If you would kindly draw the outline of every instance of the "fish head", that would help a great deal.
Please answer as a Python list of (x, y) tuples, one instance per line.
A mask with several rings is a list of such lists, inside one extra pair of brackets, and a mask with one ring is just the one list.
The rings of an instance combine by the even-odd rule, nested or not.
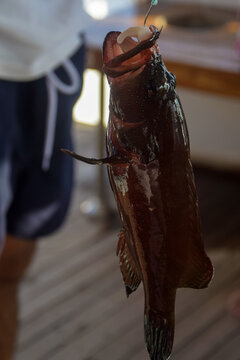
[(128, 50), (124, 52), (121, 46), (117, 41), (121, 33), (116, 31), (108, 33), (104, 41), (103, 48), (103, 70), (107, 76), (111, 91), (110, 102), (110, 108), (115, 114), (120, 119), (127, 122), (139, 122), (146, 119), (150, 113), (154, 116), (155, 112), (159, 112), (159, 100), (164, 100), (169, 91), (175, 88), (175, 76), (168, 71), (165, 66), (162, 59), (157, 41), (161, 31), (154, 26), (152, 24), (149, 28), (150, 38), (137, 42), (129, 36), (125, 41), (125, 46)]

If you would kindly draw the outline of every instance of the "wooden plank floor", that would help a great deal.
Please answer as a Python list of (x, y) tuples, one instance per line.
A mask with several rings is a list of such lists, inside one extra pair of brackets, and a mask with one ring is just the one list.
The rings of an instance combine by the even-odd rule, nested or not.
[[(71, 209), (65, 225), (54, 235), (41, 241), (34, 261), (22, 285), (20, 295), (21, 308), (20, 319), (20, 329), (15, 360), (148, 360), (144, 347), (143, 326), (143, 292), (141, 288), (128, 299), (126, 298), (115, 251), (117, 242), (118, 223), (108, 228), (102, 223), (86, 219), (79, 210), (80, 203), (94, 194), (96, 169), (82, 164), (77, 164), (76, 185)], [(237, 245), (240, 235), (239, 226), (240, 222), (239, 197), (239, 178), (234, 175), (221, 174), (205, 170), (197, 169), (196, 176), (200, 197), (204, 232), (209, 254), (215, 264), (215, 277), (210, 287), (203, 290), (182, 289), (178, 291), (176, 310), (176, 333), (172, 360), (240, 360), (240, 322), (229, 314), (226, 305), (229, 295), (236, 289), (240, 288), (240, 249)], [(93, 155), (95, 150), (90, 147), (94, 140), (94, 132), (78, 132), (78, 146), (84, 155)]]

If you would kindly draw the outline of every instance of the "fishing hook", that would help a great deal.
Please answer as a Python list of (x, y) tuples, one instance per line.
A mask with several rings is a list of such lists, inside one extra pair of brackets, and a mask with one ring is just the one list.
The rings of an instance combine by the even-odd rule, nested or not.
[(146, 24), (146, 22), (151, 10), (152, 6), (157, 5), (159, 0), (152, 0), (149, 8), (145, 16), (144, 21), (144, 27)]

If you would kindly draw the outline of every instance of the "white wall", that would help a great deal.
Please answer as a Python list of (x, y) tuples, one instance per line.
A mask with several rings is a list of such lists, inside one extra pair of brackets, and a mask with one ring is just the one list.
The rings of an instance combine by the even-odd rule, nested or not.
[(189, 130), (192, 158), (199, 163), (210, 165), (214, 167), (240, 169), (240, 103), (239, 99), (216, 95), (177, 87), (178, 92), (183, 106)]

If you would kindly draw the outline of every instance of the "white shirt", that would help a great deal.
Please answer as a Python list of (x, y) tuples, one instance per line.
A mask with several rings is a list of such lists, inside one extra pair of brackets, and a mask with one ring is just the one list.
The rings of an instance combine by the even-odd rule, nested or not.
[(61, 63), (65, 58), (73, 54), (80, 45), (82, 40), (79, 35), (89, 24), (90, 17), (83, 11), (82, 0), (0, 0), (0, 79), (25, 81), (35, 79), (44, 75)]

